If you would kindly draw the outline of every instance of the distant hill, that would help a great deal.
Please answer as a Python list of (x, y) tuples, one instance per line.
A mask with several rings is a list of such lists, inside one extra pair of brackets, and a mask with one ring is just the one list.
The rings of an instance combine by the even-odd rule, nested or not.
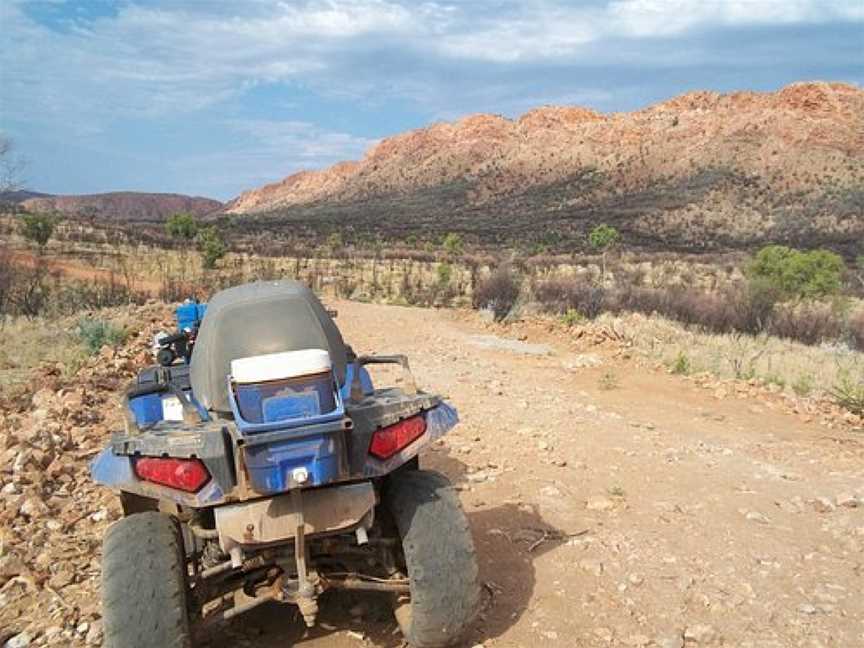
[(199, 215), (203, 215), (219, 210), (223, 206), (221, 202), (206, 198), (174, 194), (127, 192), (118, 192), (84, 195), (59, 195), (37, 194), (33, 192), (20, 191), (8, 193), (19, 195), (19, 199), (13, 200), (5, 194), (0, 197), (1, 202), (15, 202), (28, 211), (49, 212), (57, 212), (69, 215), (90, 216), (113, 221), (161, 221), (171, 214), (182, 211)]
[(14, 190), (8, 191), (0, 192), (0, 205), (7, 204), (19, 204), (26, 200), (33, 198), (47, 197), (51, 195), (48, 194), (25, 190)]
[(228, 213), (257, 215), (247, 226), (291, 230), (342, 231), (346, 237), (369, 234), (395, 238), (411, 233), (425, 239), (453, 230), (481, 243), (572, 249), (581, 245), (590, 226), (603, 222), (617, 226), (630, 246), (694, 251), (742, 247), (772, 241), (853, 249), (864, 239), (864, 90), (842, 83), (812, 82), (794, 84), (772, 93), (695, 91), (631, 113), (602, 114), (580, 107), (539, 107), (514, 120), (483, 113), (386, 138), (369, 150), (361, 161), (340, 163), (320, 171), (305, 171), (242, 194), (225, 206)]

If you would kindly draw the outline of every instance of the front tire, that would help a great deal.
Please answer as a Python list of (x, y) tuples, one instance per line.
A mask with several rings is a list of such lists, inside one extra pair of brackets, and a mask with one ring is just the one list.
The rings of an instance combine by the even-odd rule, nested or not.
[(107, 530), (103, 544), (102, 575), (102, 605), (103, 609), (105, 648), (190, 648), (191, 642), (187, 604), (186, 568), (182, 539), (177, 523), (170, 516), (155, 512), (143, 512), (121, 519)]
[(480, 592), (476, 554), (467, 518), (452, 486), (446, 477), (436, 472), (421, 470), (399, 472), (390, 476), (384, 496), (384, 503), (398, 529), (411, 589), (410, 601), (397, 602), (395, 614), (405, 639), (415, 648), (439, 648), (451, 645), (463, 637), (475, 618), (479, 608)]

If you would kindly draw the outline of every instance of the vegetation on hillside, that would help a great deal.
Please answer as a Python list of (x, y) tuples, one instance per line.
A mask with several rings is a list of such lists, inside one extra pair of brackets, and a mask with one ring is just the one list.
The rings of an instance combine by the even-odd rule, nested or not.
[(30, 243), (35, 244), (41, 253), (53, 235), (58, 219), (51, 214), (35, 213), (25, 213), (20, 216), (21, 224), (21, 234)]

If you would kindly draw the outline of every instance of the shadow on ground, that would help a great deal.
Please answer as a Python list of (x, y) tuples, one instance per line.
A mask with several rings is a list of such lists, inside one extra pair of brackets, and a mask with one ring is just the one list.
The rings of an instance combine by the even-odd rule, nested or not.
[[(519, 620), (531, 600), (536, 580), (534, 560), (566, 542), (565, 535), (545, 521), (535, 506), (506, 501), (497, 506), (467, 511), (477, 550), (483, 594), (483, 608), (476, 624), (463, 643), (467, 646), (501, 635)], [(325, 594), (320, 600), (321, 609), (318, 627), (306, 630), (294, 607), (275, 604), (262, 606), (209, 633), (204, 644), (210, 648), (226, 648), (230, 646), (282, 647), (294, 645), (326, 646), (355, 645), (362, 634), (368, 644), (380, 648), (396, 648), (405, 645), (392, 614), (387, 595), (333, 591)], [(465, 482), (468, 467), (443, 449), (431, 454), (423, 465), (446, 474), (457, 487)], [(347, 632), (356, 633), (352, 638)]]

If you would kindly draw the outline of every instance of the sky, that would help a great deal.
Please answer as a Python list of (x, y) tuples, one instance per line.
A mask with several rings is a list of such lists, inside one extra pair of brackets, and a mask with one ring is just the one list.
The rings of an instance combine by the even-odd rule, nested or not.
[(342, 159), (357, 159), (380, 139), (407, 130), (481, 111), (513, 117), (542, 104), (577, 104), (606, 112), (633, 110), (694, 89), (772, 91), (795, 81), (821, 79), (864, 85), (864, 0), (464, 0), (460, 2), (391, 0), (0, 0), (0, 133), (11, 139), (26, 165), (21, 178), (30, 189), (52, 193), (88, 193), (125, 190), (175, 192), (224, 199), (303, 169), (322, 168)]

